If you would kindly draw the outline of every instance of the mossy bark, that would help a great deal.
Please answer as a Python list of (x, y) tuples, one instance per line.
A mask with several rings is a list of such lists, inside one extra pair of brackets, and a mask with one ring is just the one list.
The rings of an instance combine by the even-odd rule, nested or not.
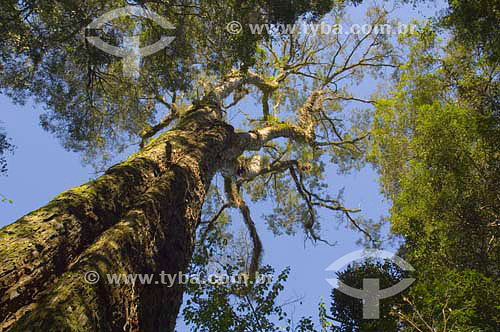
[[(80, 187), (61, 194), (44, 207), (27, 215), (16, 222), (0, 230), (0, 330), (15, 331), (173, 331), (182, 299), (183, 285), (177, 283), (170, 287), (159, 282), (158, 275), (162, 271), (173, 275), (186, 270), (191, 257), (202, 205), (211, 180), (217, 170), (240, 153), (237, 143), (238, 139), (232, 127), (217, 119), (212, 108), (207, 106), (189, 111), (174, 129), (161, 135), (128, 160), (109, 169), (105, 175)], [(156, 274), (152, 284), (109, 284), (106, 274)], [(84, 276), (89, 271), (97, 271), (101, 278), (96, 284), (85, 283)]]

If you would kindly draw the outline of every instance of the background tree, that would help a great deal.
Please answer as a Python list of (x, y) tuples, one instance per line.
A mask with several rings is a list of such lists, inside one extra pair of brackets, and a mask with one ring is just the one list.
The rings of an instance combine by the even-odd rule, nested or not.
[[(386, 299), (380, 301), (380, 319), (363, 319), (362, 311), (363, 307), (362, 300), (354, 298), (341, 292), (337, 289), (333, 289), (331, 295), (330, 314), (325, 317), (333, 323), (330, 331), (339, 332), (376, 332), (380, 331), (389, 332), (395, 332), (400, 331), (401, 325), (399, 318), (395, 315), (394, 310), (403, 304), (403, 297), (407, 291)], [(380, 289), (384, 289), (392, 286), (398, 283), (404, 276), (404, 272), (395, 264), (389, 261), (380, 262), (374, 261), (366, 261), (366, 262), (351, 264), (347, 266), (345, 270), (337, 272), (337, 278), (344, 283), (354, 288), (363, 289), (363, 278), (375, 278), (380, 280)]]
[(494, 331), (498, 329), (498, 310), (499, 242), (499, 153), (500, 132), (498, 106), (500, 92), (498, 64), (479, 52), (472, 52), (456, 40), (441, 44), (433, 31), (427, 27), (419, 34), (407, 37), (406, 42), (411, 48), (407, 64), (403, 68), (398, 88), (377, 103), (373, 132), (374, 141), (372, 153), (380, 170), (383, 191), (392, 200), (391, 217), (392, 232), (403, 237), (405, 257), (415, 268), (417, 281), (411, 288), (408, 301), (414, 309), (402, 312), (401, 317), (405, 320), (409, 331)]

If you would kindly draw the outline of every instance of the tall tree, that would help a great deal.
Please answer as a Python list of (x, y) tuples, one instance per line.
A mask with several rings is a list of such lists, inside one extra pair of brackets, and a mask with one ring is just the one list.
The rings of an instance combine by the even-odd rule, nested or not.
[[(317, 208), (335, 211), (359, 229), (360, 223), (340, 201), (329, 196), (323, 179), (326, 163), (332, 162), (344, 168), (356, 165), (367, 130), (340, 121), (347, 102), (371, 102), (349, 92), (349, 78), (360, 80), (367, 69), (378, 75), (395, 65), (388, 37), (373, 31), (366, 35), (328, 35), (312, 37), (298, 32), (265, 37), (251, 34), (247, 25), (240, 35), (230, 35), (221, 28), (235, 18), (244, 21), (250, 11), (258, 16), (270, 9), (256, 2), (233, 2), (215, 3), (150, 1), (151, 9), (173, 22), (177, 29), (173, 46), (142, 60), (138, 79), (123, 78), (121, 63), (78, 38), (80, 30), (96, 16), (125, 3), (93, 1), (81, 3), (61, 1), (51, 5), (36, 1), (5, 3), (3, 28), (9, 38), (2, 44), (1, 63), (4, 70), (0, 82), (2, 90), (19, 102), (29, 95), (48, 106), (41, 123), (60, 137), (67, 148), (86, 152), (89, 158), (124, 147), (135, 137), (141, 137), (141, 150), (127, 160), (112, 167), (102, 176), (80, 187), (61, 194), (47, 205), (0, 230), (0, 314), (2, 327), (9, 331), (43, 330), (60, 331), (119, 330), (172, 331), (182, 299), (183, 285), (131, 284), (106, 284), (106, 274), (153, 274), (186, 272), (199, 229), (208, 234), (217, 222), (217, 217), (204, 224), (199, 217), (216, 173), (224, 178), (224, 187), (211, 190), (225, 193), (225, 201), (220, 210), (231, 207), (238, 209), (253, 241), (253, 254), (249, 269), (252, 274), (258, 268), (262, 247), (246, 201), (248, 195), (254, 200), (273, 198), (278, 206), (268, 221), (273, 230), (291, 232), (301, 227), (312, 240), (320, 240)], [(158, 39), (163, 31), (143, 21), (139, 30), (131, 18), (121, 18), (105, 28), (103, 37), (110, 43), (119, 44), (121, 33), (141, 31), (140, 39), (147, 44)], [(261, 115), (247, 120), (243, 130), (235, 130), (228, 117), (238, 102), (250, 92), (261, 101)], [(372, 8), (368, 15), (372, 23), (385, 23), (387, 11)], [(102, 279), (95, 284), (84, 283), (83, 276), (90, 271), (97, 271)], [(156, 124), (153, 119), (165, 109), (169, 112)]]

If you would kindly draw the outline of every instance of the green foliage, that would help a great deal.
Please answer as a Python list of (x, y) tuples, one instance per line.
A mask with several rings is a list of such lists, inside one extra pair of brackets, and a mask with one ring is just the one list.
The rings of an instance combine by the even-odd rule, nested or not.
[[(190, 295), (183, 312), (184, 320), (192, 326), (191, 331), (270, 331), (276, 331), (285, 324), (291, 324), (291, 320), (281, 306), (277, 302), (277, 297), (284, 287), (289, 271), (285, 269), (274, 282), (260, 283), (256, 284), (249, 294), (242, 294), (241, 285), (216, 285), (208, 284), (200, 286), (190, 286), (188, 294)], [(224, 265), (219, 272), (234, 276), (237, 270), (228, 265)], [(259, 272), (263, 274), (271, 274), (275, 271), (269, 267), (263, 267)], [(313, 331), (311, 330), (297, 329), (295, 331)], [(208, 276), (202, 273), (203, 278)]]
[(285, 24), (293, 24), (302, 15), (307, 14), (309, 21), (315, 21), (325, 14), (329, 12), (336, 3), (342, 4), (344, 1), (321, 0), (317, 1), (299, 0), (279, 0), (271, 1), (266, 0), (262, 1), (258, 1), (262, 7), (267, 9), (270, 23)]
[(392, 200), (391, 217), (392, 231), (405, 239), (404, 249), (405, 257), (415, 268), (417, 281), (411, 289), (410, 298), (413, 309), (405, 314), (405, 320), (427, 330), (429, 326), (438, 330), (449, 328), (454, 331), (495, 331), (498, 326), (499, 309), (495, 302), (498, 297), (498, 280), (500, 261), (500, 246), (498, 240), (500, 189), (500, 117), (498, 111), (498, 102), (500, 95), (499, 70), (454, 41), (441, 48), (432, 33), (406, 37), (411, 49), (408, 63), (403, 69), (400, 84), (390, 97), (377, 104), (373, 131), (374, 141), (371, 158), (378, 165), (384, 192)]
[(455, 37), (461, 43), (465, 45), (471, 50), (478, 51), (485, 55), (488, 59), (494, 62), (500, 61), (500, 37), (498, 33), (498, 28), (500, 25), (500, 3), (495, 0), (448, 0), (449, 7), (442, 20), (444, 26), (452, 29)]
[(428, 331), (428, 325), (436, 330), (463, 332), (473, 331), (496, 332), (500, 323), (498, 316), (499, 311), (498, 300), (500, 293), (497, 280), (487, 277), (483, 273), (470, 269), (460, 270), (452, 268), (439, 267), (431, 269), (425, 268), (420, 263), (418, 273), (419, 280), (411, 287), (411, 297), (407, 301), (407, 310), (401, 315), (407, 326), (407, 331), (414, 331), (412, 324)]
[[(263, 266), (258, 270), (259, 275), (253, 279), (247, 274), (249, 262), (248, 239), (242, 236), (235, 238), (227, 233), (228, 229), (228, 224), (224, 224), (211, 233), (205, 247), (198, 246), (189, 273), (203, 282), (198, 284), (192, 283), (187, 283), (187, 298), (183, 311), (184, 322), (194, 331), (270, 331), (284, 331), (311, 332), (315, 331), (311, 318), (301, 318), (296, 324), (286, 311), (286, 307), (279, 302), (279, 295), (283, 290), (290, 271), (289, 267), (277, 275), (271, 266)], [(225, 282), (215, 282), (210, 276), (214, 274), (218, 276), (228, 276)]]

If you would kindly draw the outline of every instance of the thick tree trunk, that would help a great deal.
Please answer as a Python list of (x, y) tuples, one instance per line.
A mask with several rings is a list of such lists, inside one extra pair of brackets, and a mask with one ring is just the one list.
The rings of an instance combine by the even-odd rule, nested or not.
[[(182, 299), (183, 285), (176, 283), (171, 287), (158, 283), (160, 271), (174, 275), (186, 269), (190, 261), (202, 204), (214, 173), (240, 153), (237, 142), (238, 138), (232, 127), (217, 119), (214, 111), (207, 107), (190, 110), (174, 129), (163, 134), (126, 161), (111, 168), (101, 177), (80, 187), (61, 194), (44, 207), (27, 215), (16, 222), (0, 230), (0, 331), (173, 331)], [(156, 274), (152, 284), (109, 284), (106, 274)], [(91, 270), (100, 274), (100, 281), (92, 285), (84, 281), (84, 277)]]

